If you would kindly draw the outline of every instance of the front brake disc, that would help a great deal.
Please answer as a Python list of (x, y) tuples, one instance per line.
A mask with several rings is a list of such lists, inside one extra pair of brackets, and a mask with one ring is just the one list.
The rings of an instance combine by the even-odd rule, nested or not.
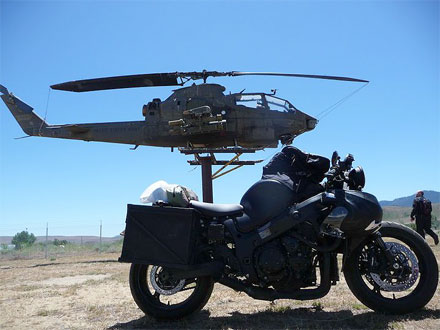
[(389, 292), (399, 292), (404, 291), (412, 287), (417, 280), (419, 276), (419, 268), (417, 259), (413, 252), (405, 246), (399, 243), (393, 242), (385, 242), (386, 247), (390, 249), (390, 250), (396, 258), (400, 258), (400, 264), (396, 262), (394, 265), (397, 265), (394, 271), (401, 270), (398, 268), (407, 267), (411, 267), (411, 273), (404, 276), (404, 278), (396, 278), (388, 271), (384, 274), (380, 274), (372, 272), (369, 274), (373, 282), (379, 286), (381, 290)]

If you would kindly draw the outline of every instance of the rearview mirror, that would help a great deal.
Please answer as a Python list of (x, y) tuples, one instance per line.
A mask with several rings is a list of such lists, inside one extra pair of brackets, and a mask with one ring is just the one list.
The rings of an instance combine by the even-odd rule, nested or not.
[(337, 151), (334, 151), (331, 158), (331, 162), (332, 166), (336, 166), (337, 162), (340, 158)]

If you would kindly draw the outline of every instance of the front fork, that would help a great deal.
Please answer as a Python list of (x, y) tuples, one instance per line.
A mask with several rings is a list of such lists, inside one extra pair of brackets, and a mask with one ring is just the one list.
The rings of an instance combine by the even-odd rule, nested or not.
[(386, 247), (385, 242), (384, 242), (380, 233), (381, 232), (377, 232), (373, 234), (373, 236), (374, 242), (382, 249), (386, 257), (388, 262), (391, 263), (394, 261), (394, 257), (389, 248)]
[[(388, 248), (383, 240), (381, 235), (379, 231), (375, 231), (377, 232), (371, 234), (372, 240), (383, 252), (387, 261), (387, 266), (390, 267), (390, 266), (395, 267), (396, 262), (394, 254), (391, 252), (390, 248)], [(358, 237), (346, 242), (343, 263), (343, 270), (347, 259), (351, 254), (360, 244), (364, 244), (366, 238)]]
[(390, 248), (388, 248), (382, 238), (381, 234), (377, 230), (377, 232), (373, 234), (373, 239), (374, 241), (384, 253), (385, 256), (387, 260), (387, 264), (388, 268), (390, 268), (396, 270), (399, 268), (399, 264), (396, 260), (395, 255), (391, 252)]

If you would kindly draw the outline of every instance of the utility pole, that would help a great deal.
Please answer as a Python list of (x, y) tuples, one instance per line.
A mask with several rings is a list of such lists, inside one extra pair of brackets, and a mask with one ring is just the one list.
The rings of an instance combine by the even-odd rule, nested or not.
[(102, 247), (102, 219), (100, 222), (100, 245), (99, 250), (101, 253)]
[(45, 247), (45, 259), (49, 258), (48, 257), (48, 223), (47, 221), (46, 228), (46, 232)]

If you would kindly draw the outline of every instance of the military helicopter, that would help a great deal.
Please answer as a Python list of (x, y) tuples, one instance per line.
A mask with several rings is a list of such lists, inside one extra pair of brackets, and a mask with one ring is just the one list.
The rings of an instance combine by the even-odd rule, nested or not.
[(1, 97), (26, 134), (35, 136), (128, 144), (165, 147), (216, 148), (239, 147), (257, 149), (277, 147), (279, 141), (283, 144), (290, 144), (295, 137), (307, 131), (313, 130), (317, 124), (317, 119), (299, 110), (287, 100), (277, 97), (274, 90), (271, 94), (263, 93), (246, 93), (242, 92), (225, 95), (225, 87), (218, 84), (207, 83), (207, 77), (232, 77), (252, 75), (296, 77), (358, 82), (369, 82), (365, 80), (346, 77), (268, 72), (245, 72), (233, 71), (229, 72), (207, 71), (198, 72), (185, 72), (159, 73), (119, 76), (73, 81), (52, 85), (51, 89), (78, 92), (84, 92), (139, 87), (168, 86), (182, 86), (190, 80), (203, 80), (202, 84), (195, 84), (177, 89), (163, 102), (157, 97), (143, 106), (142, 113), (146, 120), (138, 121), (50, 125), (37, 115), (30, 106), (26, 104), (0, 85)]

